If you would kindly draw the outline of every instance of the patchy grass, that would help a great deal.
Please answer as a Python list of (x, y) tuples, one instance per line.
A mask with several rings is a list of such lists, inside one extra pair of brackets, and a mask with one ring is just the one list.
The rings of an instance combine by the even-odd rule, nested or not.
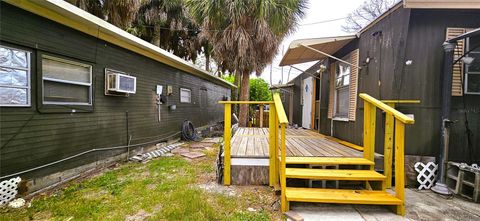
[[(267, 187), (228, 187), (218, 186), (218, 188), (226, 188), (235, 194), (226, 194), (221, 191), (208, 191), (199, 187), (201, 184), (215, 187), (215, 159), (217, 147), (210, 151), (206, 151), (207, 157), (190, 161), (177, 156), (171, 157), (162, 157), (151, 161), (145, 164), (137, 163), (126, 163), (114, 169), (84, 181), (73, 182), (65, 188), (48, 195), (39, 196), (33, 199), (29, 208), (14, 209), (0, 208), (0, 220), (196, 220), (231, 220), (244, 221), (277, 220), (282, 216), (270, 206), (277, 200), (272, 190)], [(246, 208), (254, 208), (255, 212), (250, 212)]]

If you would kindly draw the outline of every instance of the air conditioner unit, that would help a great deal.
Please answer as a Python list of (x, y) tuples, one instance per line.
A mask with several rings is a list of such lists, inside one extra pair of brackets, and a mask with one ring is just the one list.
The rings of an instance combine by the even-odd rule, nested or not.
[(106, 70), (106, 86), (107, 91), (112, 92), (120, 93), (133, 94), (136, 92), (136, 77), (130, 76), (123, 73), (112, 70)]

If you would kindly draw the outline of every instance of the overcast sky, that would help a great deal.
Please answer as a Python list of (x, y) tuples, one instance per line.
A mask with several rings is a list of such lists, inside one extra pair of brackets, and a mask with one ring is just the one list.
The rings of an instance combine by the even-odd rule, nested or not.
[[(289, 36), (283, 41), (278, 53), (272, 64), (272, 80), (273, 84), (277, 84), (282, 78), (282, 71), (279, 64), (283, 56), (283, 53), (287, 51), (290, 42), (296, 39), (313, 38), (335, 36), (349, 34), (341, 31), (341, 25), (345, 23), (343, 19), (335, 21), (316, 24), (309, 24), (317, 22), (324, 21), (346, 17), (349, 13), (361, 5), (365, 0), (338, 0), (332, 1), (312, 0), (308, 0), (308, 7), (304, 19), (300, 21), (300, 25), (295, 32)], [(270, 83), (270, 66), (264, 70), (261, 77)], [(287, 83), (288, 74), (290, 67), (287, 66), (283, 68), (283, 83)], [(310, 62), (295, 66), (305, 70), (316, 62)], [(290, 72), (290, 80), (299, 74), (299, 71), (292, 69)]]

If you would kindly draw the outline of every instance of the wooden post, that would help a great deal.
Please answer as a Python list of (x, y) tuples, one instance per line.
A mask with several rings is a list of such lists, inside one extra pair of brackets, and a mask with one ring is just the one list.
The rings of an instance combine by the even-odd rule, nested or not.
[[(375, 141), (376, 118), (376, 107), (372, 104), (368, 102), (364, 102), (364, 158), (368, 159), (369, 160), (374, 161)], [(371, 166), (371, 170), (375, 169), (373, 168), (375, 167)]]
[(259, 121), (259, 127), (262, 128), (263, 126), (263, 122), (264, 118), (263, 113), (264, 115), (264, 105), (262, 104), (260, 104), (260, 108), (259, 113), (260, 114), (259, 119), (260, 123)]
[[(386, 177), (386, 188), (391, 188), (392, 186), (392, 165), (393, 145), (393, 138), (394, 124), (394, 120), (395, 120), (393, 115), (389, 113), (386, 113), (385, 124), (384, 150), (384, 174)], [(391, 103), (387, 104), (393, 108), (394, 108), (395, 104)]]
[(231, 150), (231, 119), (231, 104), (226, 103), (228, 104), (225, 104), (224, 117), (224, 185), (230, 185), (231, 183), (231, 174), (230, 176), (231, 168), (231, 158), (230, 154)]
[(275, 162), (279, 159), (276, 157), (275, 138), (275, 132), (274, 134), (275, 128), (275, 122), (276, 118), (275, 117), (276, 115), (275, 110), (275, 106), (274, 104), (270, 104), (269, 117), (269, 160), (270, 158), (269, 165), (269, 185), (273, 187), (275, 183), (277, 179), (276, 179), (278, 171), (276, 168), (277, 163)]
[(281, 202), (282, 212), (287, 212), (289, 209), (288, 203), (286, 199), (286, 126), (285, 124), (281, 124), (281, 174)]
[(405, 214), (405, 195), (404, 188), (405, 184), (404, 177), (405, 179), (404, 162), (404, 151), (405, 127), (404, 123), (397, 119), (395, 121), (395, 191), (396, 197), (402, 201), (402, 204), (397, 206), (397, 214), (404, 216)]

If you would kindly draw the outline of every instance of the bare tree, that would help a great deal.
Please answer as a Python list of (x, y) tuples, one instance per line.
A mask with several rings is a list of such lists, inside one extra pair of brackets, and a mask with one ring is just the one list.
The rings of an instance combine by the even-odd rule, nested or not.
[(349, 33), (353, 33), (358, 31), (389, 9), (395, 4), (401, 0), (366, 0), (363, 4), (348, 15), (345, 22), (345, 25), (342, 25), (342, 30)]

